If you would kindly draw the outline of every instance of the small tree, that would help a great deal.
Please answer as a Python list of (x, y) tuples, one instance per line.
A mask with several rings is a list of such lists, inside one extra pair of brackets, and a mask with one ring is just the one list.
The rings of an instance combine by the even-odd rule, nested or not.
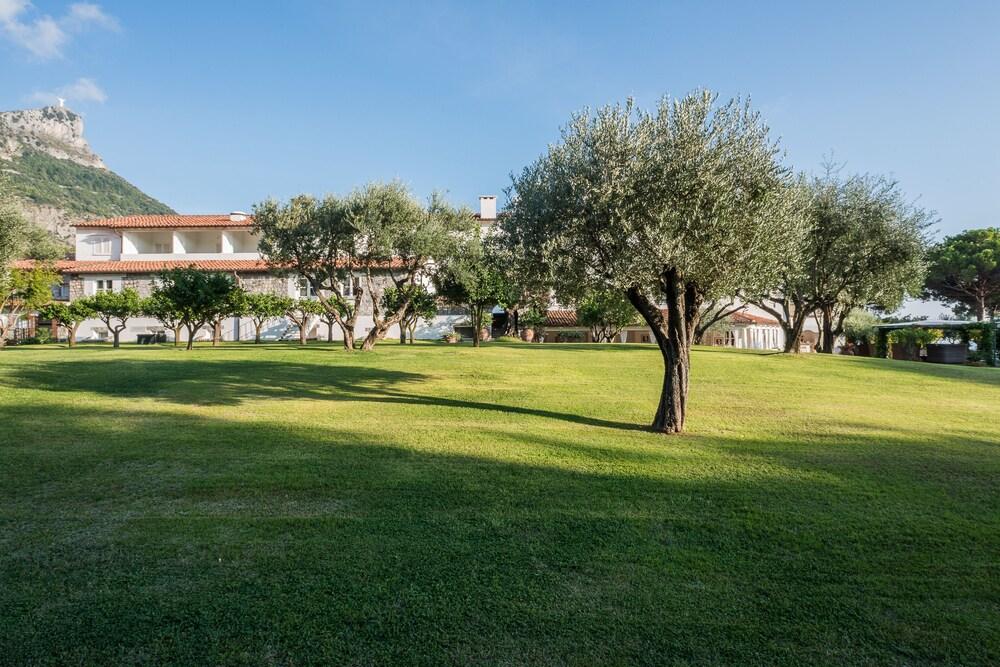
[(601, 290), (589, 294), (580, 301), (576, 307), (577, 324), (590, 328), (594, 341), (601, 342), (613, 342), (625, 327), (638, 323), (640, 319), (635, 309), (621, 293), (608, 290)]
[(141, 300), (137, 292), (129, 287), (118, 292), (102, 291), (84, 299), (86, 305), (96, 313), (96, 317), (104, 323), (113, 337), (113, 348), (120, 348), (120, 335), (126, 328), (128, 319), (141, 315)]
[(1000, 228), (972, 229), (946, 238), (940, 243), (932, 247), (928, 255), (929, 269), (925, 285), (925, 296), (956, 304), (968, 310), (979, 321), (994, 318), (1000, 310)]
[(324, 312), (323, 306), (319, 301), (311, 299), (301, 299), (291, 301), (288, 305), (285, 315), (298, 327), (300, 345), (307, 345), (308, 326), (312, 318), (319, 315)]
[(152, 295), (142, 300), (140, 307), (143, 315), (156, 319), (166, 328), (172, 330), (174, 337), (174, 347), (179, 346), (181, 339), (181, 330), (183, 322), (183, 314), (177, 307), (163, 292), (155, 290)]
[(415, 328), (420, 320), (431, 320), (437, 314), (437, 299), (422, 285), (417, 284), (401, 288), (390, 287), (385, 290), (383, 296), (383, 308), (387, 311), (392, 311), (405, 301), (410, 302), (399, 323), (400, 335), (400, 344), (406, 344), (409, 337), (409, 343), (413, 344)]
[(233, 292), (237, 289), (235, 278), (231, 274), (202, 271), (192, 267), (169, 270), (159, 275), (158, 285), (154, 290), (153, 295), (170, 303), (180, 322), (188, 330), (187, 350), (193, 349), (194, 339), (197, 332), (230, 306)]
[(267, 293), (245, 293), (244, 302), (245, 307), (244, 312), (252, 320), (255, 330), (255, 344), (259, 344), (261, 340), (261, 333), (264, 326), (267, 322), (283, 317), (290, 306), (291, 299)]
[(223, 321), (229, 317), (240, 317), (245, 314), (247, 306), (246, 299), (247, 294), (238, 283), (238, 281), (234, 276), (234, 286), (217, 310), (210, 316), (209, 323), (212, 328), (212, 343), (213, 347), (217, 346), (220, 340)]
[(78, 329), (84, 321), (95, 317), (96, 313), (87, 299), (78, 299), (71, 302), (52, 302), (40, 308), (40, 313), (43, 317), (57, 322), (68, 331), (68, 347), (75, 348)]

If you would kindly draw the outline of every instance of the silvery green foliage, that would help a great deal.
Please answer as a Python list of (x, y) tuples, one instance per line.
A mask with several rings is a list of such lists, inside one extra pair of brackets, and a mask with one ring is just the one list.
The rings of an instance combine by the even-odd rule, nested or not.
[(9, 267), (11, 262), (26, 256), (29, 237), (28, 225), (21, 213), (9, 191), (5, 177), (0, 174), (0, 272), (5, 274)]
[(537, 267), (562, 295), (584, 294), (593, 289), (627, 289), (636, 285), (655, 296), (663, 272), (673, 269), (703, 298), (767, 288), (796, 249), (803, 230), (788, 172), (778, 161), (779, 152), (766, 127), (746, 101), (732, 100), (719, 107), (714, 94), (702, 90), (675, 101), (664, 97), (653, 114), (640, 111), (630, 102), (577, 114), (562, 131), (561, 140), (515, 178), (508, 192), (511, 202), (504, 224), (506, 233), (524, 255), (526, 268)]

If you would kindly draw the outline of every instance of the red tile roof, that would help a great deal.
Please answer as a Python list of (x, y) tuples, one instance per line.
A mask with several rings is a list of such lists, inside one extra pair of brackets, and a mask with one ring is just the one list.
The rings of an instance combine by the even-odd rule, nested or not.
[[(576, 327), (580, 326), (577, 321), (575, 310), (567, 309), (551, 309), (546, 312), (546, 318), (544, 326), (556, 328), (561, 327)], [(730, 323), (744, 325), (759, 325), (778, 326), (778, 322), (771, 318), (740, 311), (729, 316)], [(661, 309), (662, 314), (665, 319), (667, 315), (666, 309)]]
[[(170, 269), (192, 267), (207, 271), (267, 272), (273, 269), (285, 269), (290, 268), (271, 264), (263, 260), (241, 259), (208, 259), (204, 260), (179, 259), (169, 260), (86, 261), (62, 260), (54, 262), (54, 268), (61, 273), (92, 273), (118, 273), (131, 274), (154, 273)], [(13, 268), (27, 269), (35, 265), (34, 260), (18, 260), (13, 263)], [(376, 268), (405, 268), (402, 260), (393, 260), (390, 266), (383, 265)]]
[(232, 221), (230, 214), (188, 215), (170, 214), (168, 215), (137, 215), (103, 219), (96, 219), (79, 222), (75, 226), (79, 228), (150, 228), (205, 227), (250, 227), (253, 223), (253, 215), (248, 215), (241, 221)]
[(562, 310), (554, 309), (546, 311), (545, 327), (577, 327), (577, 319), (575, 310)]
[(764, 316), (757, 315), (745, 312), (746, 311), (739, 311), (729, 316), (730, 321), (734, 324), (755, 324), (773, 326), (778, 326), (779, 324), (777, 320)]
[[(267, 272), (272, 266), (261, 260), (198, 260), (184, 259), (182, 260), (140, 260), (118, 261), (87, 261), (61, 260), (54, 263), (55, 270), (65, 273), (151, 273), (176, 268), (192, 267), (209, 271)], [(14, 263), (14, 268), (31, 268), (35, 263), (31, 260), (21, 260)]]

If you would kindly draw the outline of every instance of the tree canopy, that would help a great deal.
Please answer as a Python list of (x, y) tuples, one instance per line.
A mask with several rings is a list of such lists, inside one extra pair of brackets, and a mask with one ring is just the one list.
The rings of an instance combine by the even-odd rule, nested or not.
[(191, 267), (173, 269), (160, 274), (152, 296), (164, 301), (173, 312), (180, 324), (188, 330), (187, 350), (192, 350), (196, 333), (206, 324), (213, 321), (222, 313), (227, 313), (231, 305), (234, 294), (238, 289), (234, 276), (224, 273), (202, 271)]
[(90, 308), (105, 325), (113, 337), (113, 348), (120, 348), (120, 335), (126, 328), (128, 320), (142, 314), (142, 305), (140, 297), (134, 289), (126, 288), (118, 292), (102, 291), (84, 299), (86, 307)]
[(925, 287), (925, 296), (958, 305), (962, 309), (968, 310), (979, 321), (995, 318), (1000, 312), (1000, 227), (968, 230), (945, 239), (931, 248), (928, 254), (929, 267)]
[(590, 293), (576, 304), (577, 323), (590, 329), (594, 340), (600, 342), (612, 342), (625, 327), (639, 323), (640, 318), (636, 310), (620, 291), (601, 290)]
[(906, 297), (918, 294), (925, 270), (926, 230), (933, 220), (933, 214), (908, 203), (895, 181), (881, 176), (859, 175), (843, 178), (829, 165), (824, 176), (812, 178), (800, 177), (795, 189), (807, 227), (799, 248), (783, 266), (779, 280), (772, 289), (747, 296), (751, 301), (777, 318), (785, 331), (785, 352), (796, 352), (805, 319), (815, 311), (822, 317), (821, 350), (832, 353), (834, 341), (842, 334), (845, 320), (852, 310), (863, 307), (891, 310), (898, 308)]
[[(666, 434), (683, 431), (688, 387), (689, 349), (703, 300), (717, 295), (769, 287), (776, 278), (784, 256), (795, 252), (802, 230), (788, 195), (788, 171), (778, 162), (778, 149), (766, 126), (747, 101), (733, 100), (718, 106), (715, 94), (702, 90), (678, 100), (663, 99), (652, 114), (638, 110), (631, 102), (576, 114), (562, 131), (561, 140), (515, 177), (509, 192), (511, 203), (503, 222), (506, 235), (530, 263), (537, 265), (560, 294), (583, 296), (592, 290), (614, 290), (625, 295), (651, 328), (664, 359), (665, 371), (660, 403), (652, 427)], [(659, 308), (666, 302), (666, 318)]]

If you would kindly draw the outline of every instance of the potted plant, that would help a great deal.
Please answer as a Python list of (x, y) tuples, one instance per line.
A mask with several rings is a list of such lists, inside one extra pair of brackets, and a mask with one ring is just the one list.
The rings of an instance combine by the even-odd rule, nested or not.
[(447, 332), (442, 336), (442, 340), (450, 344), (458, 344), (461, 340), (461, 335), (453, 330), (448, 332)]
[(525, 311), (519, 318), (519, 322), (521, 326), (521, 333), (522, 339), (526, 342), (531, 342), (538, 337), (537, 329), (543, 325), (545, 321), (545, 315), (537, 309), (532, 308)]

